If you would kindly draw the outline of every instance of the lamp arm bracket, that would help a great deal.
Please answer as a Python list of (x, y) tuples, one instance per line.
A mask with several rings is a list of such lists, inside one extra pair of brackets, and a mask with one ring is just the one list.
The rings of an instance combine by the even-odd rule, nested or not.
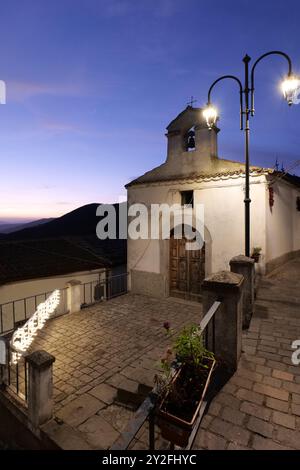
[(208, 93), (208, 107), (211, 103), (211, 93), (216, 84), (221, 81), (227, 79), (231, 79), (237, 82), (239, 86), (240, 96), (240, 129), (243, 130), (243, 113), (244, 115), (243, 108), (243, 87), (241, 82), (239, 78), (233, 75), (224, 75), (215, 80), (210, 87)]
[(210, 105), (210, 101), (211, 93), (216, 84), (221, 81), (225, 79), (231, 79), (235, 80), (238, 84), (240, 89), (240, 93), (244, 92), (243, 91), (243, 89), (241, 81), (236, 76), (230, 75), (225, 75), (220, 77), (214, 81), (209, 89), (208, 94), (208, 105)]
[(251, 89), (250, 87), (251, 95), (251, 114), (253, 117), (254, 113), (254, 75), (257, 64), (263, 59), (268, 56), (273, 55), (279, 55), (283, 57), (287, 60), (288, 64), (288, 76), (292, 76), (292, 63), (291, 59), (288, 54), (284, 52), (274, 50), (276, 51), (271, 51), (264, 54), (259, 57), (255, 62), (252, 67), (251, 72)]

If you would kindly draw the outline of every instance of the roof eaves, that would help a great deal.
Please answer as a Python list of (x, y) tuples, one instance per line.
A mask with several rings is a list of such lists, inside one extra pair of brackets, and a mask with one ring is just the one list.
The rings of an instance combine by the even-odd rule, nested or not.
[[(201, 180), (223, 179), (227, 177), (232, 177), (239, 176), (245, 174), (245, 169), (238, 169), (236, 170), (222, 171), (218, 172), (186, 175), (182, 176), (178, 175), (169, 176), (169, 177), (154, 178), (150, 180), (144, 179), (143, 180), (143, 176), (135, 180), (127, 185), (126, 188), (133, 186), (147, 184), (160, 183), (172, 181), (185, 181), (198, 179)], [(250, 167), (250, 174), (253, 176), (259, 175), (268, 174), (272, 173), (272, 169), (257, 167)]]

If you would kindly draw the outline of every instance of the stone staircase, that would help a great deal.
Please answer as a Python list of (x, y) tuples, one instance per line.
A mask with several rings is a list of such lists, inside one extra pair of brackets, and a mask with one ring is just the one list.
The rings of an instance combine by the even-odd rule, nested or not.
[(277, 315), (284, 316), (288, 318), (300, 318), (300, 281), (299, 277), (300, 267), (300, 259), (295, 259), (263, 278), (260, 283), (256, 296), (256, 311), (255, 316), (258, 318), (272, 318)]

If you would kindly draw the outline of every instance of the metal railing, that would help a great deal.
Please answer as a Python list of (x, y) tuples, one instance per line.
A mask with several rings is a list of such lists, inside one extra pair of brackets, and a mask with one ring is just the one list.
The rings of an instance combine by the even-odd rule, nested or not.
[(127, 293), (128, 291), (128, 273), (124, 273), (116, 275), (104, 279), (96, 280), (81, 284), (81, 307), (84, 308), (104, 300), (108, 300)]
[[(0, 304), (0, 335), (8, 335), (14, 331), (31, 317), (37, 309), (38, 305), (46, 300), (51, 294), (53, 290), (47, 292), (41, 293), (7, 302)], [(127, 284), (128, 273), (123, 273), (110, 277), (81, 284), (81, 303), (83, 308), (103, 300), (108, 300), (124, 294), (128, 292), (128, 282)], [(58, 316), (67, 313), (67, 287), (59, 289), (61, 297), (59, 305), (54, 316)]]
[(7, 361), (6, 365), (1, 365), (0, 385), (6, 389), (8, 389), (19, 398), (25, 402), (27, 402), (28, 392), (28, 367), (26, 357), (21, 357), (18, 362), (14, 364), (12, 360), (12, 350), (8, 340), (6, 342), (6, 355)]
[[(155, 410), (158, 397), (155, 386), (150, 393), (138, 409), (134, 416), (120, 436), (111, 448), (111, 450), (127, 450), (144, 424), (148, 421), (149, 431), (149, 450), (155, 450), (155, 427), (156, 423), (155, 414)], [(195, 425), (189, 439), (189, 443), (185, 449), (189, 451), (192, 447), (200, 425), (206, 410), (209, 404), (218, 391), (223, 387), (230, 377), (227, 370), (221, 370), (222, 365), (215, 369), (205, 398), (200, 409)], [(210, 308), (201, 321), (199, 325), (204, 338), (204, 343), (213, 352), (215, 352), (215, 315), (222, 303), (216, 300)], [(174, 444), (170, 443), (170, 449), (174, 449)]]
[[(34, 313), (36, 311), (39, 304), (46, 301), (48, 297), (52, 294), (53, 290), (38, 294), (0, 304), (0, 335), (8, 334), (13, 331), (28, 320)], [(59, 306), (57, 308), (55, 316), (57, 316), (67, 312), (67, 288), (59, 289), (61, 297)]]

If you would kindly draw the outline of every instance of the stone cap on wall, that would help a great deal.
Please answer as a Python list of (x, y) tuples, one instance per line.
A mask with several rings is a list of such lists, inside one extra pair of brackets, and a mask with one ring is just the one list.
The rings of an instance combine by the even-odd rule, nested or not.
[(221, 291), (230, 291), (234, 290), (239, 291), (244, 281), (243, 275), (239, 274), (229, 271), (220, 271), (220, 272), (212, 274), (204, 279), (202, 285), (202, 289), (206, 290), (210, 290), (218, 292)]
[(82, 284), (82, 282), (78, 280), (71, 280), (67, 282), (66, 285), (66, 286), (70, 287)]
[(26, 356), (26, 361), (34, 368), (40, 370), (50, 367), (55, 361), (55, 357), (47, 352), (43, 350), (38, 350)]
[(234, 264), (238, 264), (240, 265), (244, 264), (245, 265), (254, 264), (254, 262), (255, 262), (253, 258), (248, 257), (244, 255), (238, 255), (234, 257), (230, 260), (230, 266)]

